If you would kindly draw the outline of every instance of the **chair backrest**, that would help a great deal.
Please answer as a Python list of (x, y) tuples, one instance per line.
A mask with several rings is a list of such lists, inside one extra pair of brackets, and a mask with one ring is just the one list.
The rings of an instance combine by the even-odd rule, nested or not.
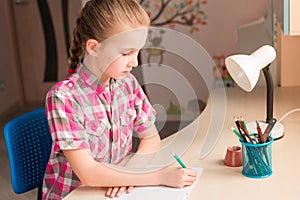
[(44, 108), (41, 108), (22, 115), (8, 122), (4, 128), (4, 136), (7, 148), (10, 167), (10, 171), (12, 186), (15, 193), (20, 194), (42, 186), (45, 169), (47, 163), (51, 152), (52, 141)]

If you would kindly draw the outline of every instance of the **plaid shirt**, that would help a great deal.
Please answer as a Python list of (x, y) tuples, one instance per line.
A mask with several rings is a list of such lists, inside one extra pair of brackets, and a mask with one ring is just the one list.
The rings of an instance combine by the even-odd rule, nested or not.
[(155, 120), (155, 112), (134, 76), (130, 74), (121, 80), (115, 80), (111, 79), (109, 88), (106, 84), (101, 83), (84, 65), (81, 65), (78, 71), (63, 81), (56, 84), (48, 93), (46, 99), (46, 105), (48, 121), (53, 142), (52, 150), (45, 174), (43, 192), (43, 199), (61, 199), (73, 190), (81, 185), (81, 184), (61, 150), (74, 149), (89, 149), (95, 161), (117, 164), (121, 162), (132, 149), (132, 137), (133, 131), (140, 132), (145, 130), (151, 126)]

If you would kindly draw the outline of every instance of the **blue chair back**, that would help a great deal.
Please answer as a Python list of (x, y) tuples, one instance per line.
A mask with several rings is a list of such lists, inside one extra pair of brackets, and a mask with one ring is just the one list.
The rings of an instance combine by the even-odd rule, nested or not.
[(41, 197), (41, 191), (45, 169), (51, 152), (52, 141), (44, 108), (40, 108), (22, 115), (8, 122), (4, 128), (4, 136), (7, 148), (10, 167), (11, 183), (15, 193), (20, 194), (39, 187), (38, 198), (39, 200)]

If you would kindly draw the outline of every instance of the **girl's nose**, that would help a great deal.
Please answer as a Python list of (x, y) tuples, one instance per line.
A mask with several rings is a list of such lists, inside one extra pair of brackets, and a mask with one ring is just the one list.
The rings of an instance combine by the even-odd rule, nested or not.
[(133, 56), (129, 64), (132, 68), (133, 66), (133, 68), (138, 66), (138, 55), (134, 56)]

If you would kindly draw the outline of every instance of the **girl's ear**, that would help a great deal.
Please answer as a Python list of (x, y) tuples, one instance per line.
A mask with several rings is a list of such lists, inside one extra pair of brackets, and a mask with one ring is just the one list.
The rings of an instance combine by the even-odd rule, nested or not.
[(86, 50), (89, 54), (93, 54), (95, 50), (95, 49), (100, 43), (96, 40), (92, 39), (88, 39), (90, 40), (87, 40), (86, 45)]

